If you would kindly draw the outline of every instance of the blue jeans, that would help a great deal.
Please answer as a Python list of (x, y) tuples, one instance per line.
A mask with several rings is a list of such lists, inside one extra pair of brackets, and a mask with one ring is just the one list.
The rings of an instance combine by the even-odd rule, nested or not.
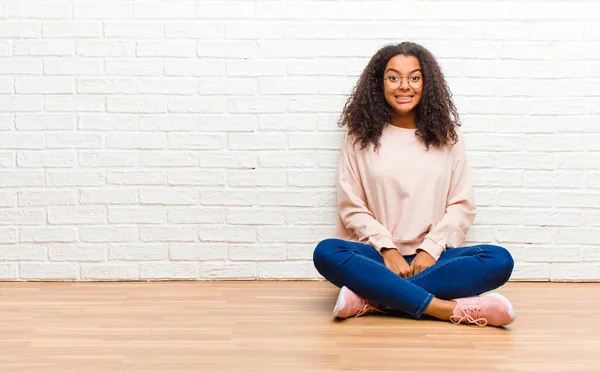
[[(313, 255), (314, 264), (319, 273), (329, 281), (338, 287), (346, 286), (360, 296), (380, 305), (405, 312), (415, 318), (419, 319), (434, 297), (445, 300), (478, 295), (499, 287), (508, 281), (514, 266), (513, 258), (505, 248), (493, 245), (480, 245), (446, 249), (435, 264), (414, 276), (404, 279), (387, 268), (380, 253), (369, 245), (337, 239), (326, 239), (318, 244)], [(404, 257), (409, 265), (416, 256), (413, 255)]]

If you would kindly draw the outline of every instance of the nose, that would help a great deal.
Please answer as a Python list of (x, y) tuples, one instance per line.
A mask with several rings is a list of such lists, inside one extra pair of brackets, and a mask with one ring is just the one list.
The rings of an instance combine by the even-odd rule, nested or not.
[(410, 88), (409, 81), (407, 77), (400, 77), (401, 80), (399, 88), (401, 90), (407, 90)]

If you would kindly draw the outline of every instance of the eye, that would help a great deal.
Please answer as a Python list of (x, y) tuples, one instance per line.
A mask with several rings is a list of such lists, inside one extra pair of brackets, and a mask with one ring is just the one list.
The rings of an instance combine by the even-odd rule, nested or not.
[(388, 76), (388, 80), (391, 82), (396, 82), (400, 79), (399, 78), (398, 76), (390, 75), (392, 76)]
[(414, 75), (410, 77), (410, 80), (413, 82), (419, 82), (421, 79), (421, 77), (416, 75)]

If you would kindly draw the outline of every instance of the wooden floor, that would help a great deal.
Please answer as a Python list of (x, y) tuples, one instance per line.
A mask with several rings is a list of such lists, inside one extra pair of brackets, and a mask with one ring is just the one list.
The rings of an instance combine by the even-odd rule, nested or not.
[(334, 322), (330, 316), (338, 290), (327, 282), (164, 282), (142, 283), (38, 283), (0, 282), (0, 371), (84, 372), (109, 371), (339, 371), (517, 371), (600, 371), (600, 284), (571, 283), (509, 283), (499, 291), (513, 301), (517, 314), (517, 321), (506, 329), (489, 327), (463, 326), (432, 320), (415, 320), (399, 317), (373, 315)]

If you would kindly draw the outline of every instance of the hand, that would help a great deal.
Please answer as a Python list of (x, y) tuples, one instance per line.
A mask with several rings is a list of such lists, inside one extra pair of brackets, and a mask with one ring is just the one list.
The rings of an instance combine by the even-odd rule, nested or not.
[(412, 270), (402, 255), (394, 248), (383, 248), (381, 251), (384, 261), (385, 266), (393, 272), (398, 275), (404, 278), (407, 278), (411, 276)]
[(414, 259), (410, 264), (412, 275), (416, 275), (417, 274), (436, 263), (436, 261), (430, 254), (425, 251), (420, 251)]

